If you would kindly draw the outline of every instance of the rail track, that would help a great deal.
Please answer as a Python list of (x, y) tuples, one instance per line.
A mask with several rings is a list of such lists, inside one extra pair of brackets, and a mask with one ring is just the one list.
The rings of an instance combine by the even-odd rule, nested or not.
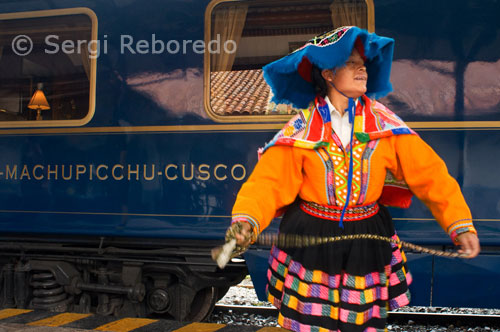
[[(434, 313), (428, 312), (389, 311), (389, 315), (388, 324), (407, 324), (431, 325), (435, 325), (448, 327), (452, 326), (457, 327), (487, 327), (484, 331), (492, 331), (491, 328), (500, 328), (500, 315), (466, 314), (447, 313), (435, 312)], [(215, 315), (217, 312), (237, 314), (258, 315), (265, 317), (277, 317), (278, 313), (277, 309), (272, 307), (245, 305), (226, 305), (220, 304), (215, 307), (214, 311)]]
[[(131, 332), (154, 332), (159, 331), (186, 332), (211, 332), (222, 330), (229, 332), (278, 332), (283, 329), (275, 328), (276, 324), (277, 309), (269, 307), (245, 305), (217, 305), (214, 311), (214, 316), (221, 315), (231, 317), (231, 321), (221, 322), (214, 321), (201, 323), (191, 322), (181, 322), (163, 319), (137, 318), (121, 318), (91, 314), (65, 313), (56, 313), (47, 311), (18, 309), (6, 309), (0, 310), (0, 332), (24, 331), (29, 332), (73, 332), (96, 331)], [(407, 312), (396, 311), (389, 314), (388, 331), (399, 332), (403, 331), (410, 332), (448, 331), (459, 332), (500, 332), (500, 315), (437, 313)], [(244, 321), (237, 319), (236, 316), (247, 317)]]

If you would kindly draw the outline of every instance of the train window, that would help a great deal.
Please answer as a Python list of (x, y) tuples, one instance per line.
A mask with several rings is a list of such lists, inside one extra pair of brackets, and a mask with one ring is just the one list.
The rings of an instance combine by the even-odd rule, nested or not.
[(86, 8), (76, 9), (30, 12), (0, 15), (0, 127), (76, 126), (85, 124), (92, 118), (94, 111), (95, 73), (95, 60), (97, 56), (96, 37), (96, 23), (95, 14)]
[(205, 98), (207, 111), (214, 119), (220, 121), (248, 120), (265, 121), (283, 121), (297, 111), (289, 105), (278, 105), (270, 103), (271, 93), (263, 78), (262, 71), (263, 66), (289, 53), (302, 45), (312, 37), (339, 26), (354, 25), (373, 31), (373, 3), (369, 0), (285, 0), (237, 1), (215, 0), (207, 7), (206, 24), (206, 39), (207, 51), (205, 55)]

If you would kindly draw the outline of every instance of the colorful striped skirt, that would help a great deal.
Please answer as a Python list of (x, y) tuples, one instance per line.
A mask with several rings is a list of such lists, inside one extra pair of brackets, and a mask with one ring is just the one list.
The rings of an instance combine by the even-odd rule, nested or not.
[[(273, 247), (269, 260), (267, 299), (280, 310), (278, 321), (283, 328), (297, 332), (322, 331), (385, 331), (388, 310), (394, 309), (408, 304), (410, 298), (408, 287), (411, 281), (411, 276), (407, 269), (404, 252), (397, 245), (377, 240), (366, 239), (335, 242), (301, 248), (285, 248)], [(343, 230), (333, 216), (321, 216), (311, 210), (301, 202), (297, 202), (288, 209), (280, 224), (280, 233), (306, 235), (322, 237), (355, 234), (376, 234), (397, 239), (391, 216), (384, 206), (368, 207), (373, 213), (366, 213), (367, 207), (356, 210), (347, 210)], [(369, 216), (363, 219), (356, 218), (361, 212)]]

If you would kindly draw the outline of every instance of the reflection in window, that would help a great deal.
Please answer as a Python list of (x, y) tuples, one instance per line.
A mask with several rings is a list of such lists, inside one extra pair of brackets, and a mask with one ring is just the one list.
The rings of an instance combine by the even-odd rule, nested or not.
[[(468, 63), (463, 74), (457, 73), (457, 66), (455, 61), (431, 60), (417, 60), (402, 59), (392, 62), (391, 81), (393, 85), (394, 91), (379, 101), (394, 111), (406, 121), (498, 121), (500, 117), (500, 66), (500, 61), (493, 62), (481, 61), (472, 61)], [(463, 76), (463, 84), (456, 80)], [(463, 105), (460, 99), (463, 98)]]
[[(271, 97), (269, 88), (265, 82), (261, 70), (264, 65), (280, 58), (301, 46), (308, 40), (315, 36), (339, 26), (354, 25), (367, 29), (367, 8), (365, 0), (303, 0), (299, 1), (289, 0), (266, 0), (247, 2), (223, 2), (215, 6), (211, 14), (211, 31), (210, 41), (217, 41), (221, 51), (210, 55), (210, 103), (212, 111), (217, 115), (265, 115), (292, 114), (296, 112), (290, 105), (277, 105), (269, 102)], [(227, 41), (233, 41), (237, 46), (236, 52), (233, 52)]]
[(477, 61), (470, 62), (467, 66), (464, 75), (464, 99), (465, 115), (467, 119), (482, 120), (496, 120), (500, 119), (500, 60), (495, 62)]
[(406, 121), (420, 121), (432, 119), (446, 120), (453, 119), (455, 111), (456, 87), (456, 82), (454, 73), (455, 63), (450, 61), (434, 60), (397, 60), (392, 63), (391, 75), (390, 79), (392, 83), (394, 91), (380, 100), (385, 105), (390, 109), (394, 111)]
[[(89, 43), (91, 39), (92, 21), (87, 15), (78, 14), (74, 15), (0, 20), (0, 121), (33, 121), (33, 125), (46, 120), (74, 120), (83, 119), (89, 112), (90, 76), (90, 58)], [(20, 55), (16, 53), (12, 46), (13, 39), (21, 35), (27, 36), (32, 40), (33, 50), (26, 55)], [(65, 42), (65, 52), (60, 45)], [(30, 44), (23, 43), (22, 48)], [(58, 46), (60, 51), (54, 53)]]

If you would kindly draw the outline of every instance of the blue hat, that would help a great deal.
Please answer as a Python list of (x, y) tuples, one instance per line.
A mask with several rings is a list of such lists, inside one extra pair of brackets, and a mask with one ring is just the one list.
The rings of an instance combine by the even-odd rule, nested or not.
[(364, 58), (368, 76), (367, 89), (366, 95), (371, 98), (381, 98), (393, 90), (390, 81), (390, 73), (393, 55), (394, 43), (393, 38), (381, 37), (362, 29), (354, 26), (350, 27), (341, 27), (314, 38), (297, 50), (286, 56), (263, 67), (264, 77), (271, 88), (274, 95), (272, 101), (278, 103), (291, 104), (299, 108), (306, 108), (316, 95), (311, 76), (312, 64), (321, 69), (330, 69), (344, 65), (351, 54), (354, 47), (359, 51), (360, 55)]

